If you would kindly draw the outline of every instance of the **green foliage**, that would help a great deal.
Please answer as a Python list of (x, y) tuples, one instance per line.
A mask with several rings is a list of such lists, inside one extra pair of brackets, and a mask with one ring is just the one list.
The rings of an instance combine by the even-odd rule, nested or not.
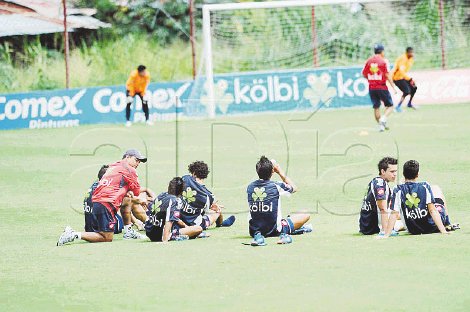
[[(170, 44), (164, 46), (155, 41), (152, 36), (145, 34), (129, 34), (115, 40), (94, 41), (90, 46), (83, 41), (70, 54), (70, 87), (78, 87), (119, 84), (125, 83), (130, 71), (140, 64), (145, 64), (151, 73), (152, 81), (169, 81), (189, 79), (192, 74), (191, 49), (187, 42), (176, 40)], [(65, 84), (65, 67), (63, 54), (53, 50), (49, 50), (39, 44), (32, 44), (20, 52), (10, 50), (8, 45), (0, 46), (0, 92), (5, 93), (44, 89), (63, 88)], [(13, 53), (18, 57), (16, 61), (12, 60)]]

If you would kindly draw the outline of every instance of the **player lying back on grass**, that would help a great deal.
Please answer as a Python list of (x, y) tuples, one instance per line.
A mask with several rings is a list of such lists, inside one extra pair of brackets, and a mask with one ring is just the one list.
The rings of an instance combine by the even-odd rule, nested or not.
[[(254, 239), (252, 243), (253, 246), (262, 246), (266, 245), (264, 237), (279, 236), (278, 244), (284, 244), (291, 243), (293, 238), (288, 234), (300, 234), (313, 231), (311, 225), (304, 225), (311, 217), (307, 214), (296, 214), (283, 219), (282, 216), (280, 196), (289, 195), (297, 191), (297, 188), (291, 179), (285, 174), (280, 165), (270, 160), (263, 155), (256, 165), (256, 169), (259, 179), (251, 183), (247, 188), (247, 196), (249, 208), (249, 233)], [(273, 173), (277, 173), (283, 182), (277, 182), (270, 180)]]
[(149, 210), (147, 212), (149, 217), (145, 225), (146, 234), (150, 239), (151, 241), (160, 242), (167, 242), (171, 240), (184, 240), (197, 237), (203, 231), (202, 227), (198, 225), (188, 226), (180, 219), (181, 212), (180, 210), (183, 204), (182, 199), (182, 195), (184, 187), (184, 183), (181, 177), (175, 177), (169, 182), (168, 191), (162, 193), (156, 198), (154, 204), (149, 206)]
[[(391, 206), (392, 211), (384, 237), (389, 237), (399, 213), (404, 221), (405, 226), (410, 234), (428, 234), (435, 233), (448, 234), (446, 227), (450, 230), (460, 228), (456, 225), (452, 226), (442, 200), (436, 200), (431, 187), (427, 182), (417, 182), (419, 174), (419, 163), (415, 160), (410, 160), (405, 163), (403, 167), (403, 174), (405, 178), (405, 183), (399, 185), (393, 190)], [(439, 204), (439, 209), (435, 207)]]
[[(221, 210), (224, 206), (217, 202), (212, 192), (206, 187), (204, 183), (209, 173), (208, 165), (202, 161), (195, 161), (188, 166), (188, 170), (190, 174), (182, 177), (185, 185), (185, 189), (183, 192), (184, 204), (181, 213), (181, 220), (190, 226), (195, 225), (200, 225), (204, 231), (215, 222), (217, 227), (230, 227), (235, 221), (235, 216), (231, 216), (224, 221)], [(201, 233), (201, 237), (207, 237), (206, 232)]]

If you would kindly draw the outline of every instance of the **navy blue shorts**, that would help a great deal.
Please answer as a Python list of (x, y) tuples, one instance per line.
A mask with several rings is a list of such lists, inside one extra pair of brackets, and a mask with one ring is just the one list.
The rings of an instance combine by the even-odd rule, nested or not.
[(281, 233), (290, 234), (294, 232), (295, 230), (294, 225), (291, 219), (288, 217), (287, 219), (283, 219), (281, 220), (282, 228)]
[(385, 107), (392, 107), (393, 105), (393, 101), (390, 92), (387, 90), (369, 90), (370, 99), (371, 99), (373, 106), (374, 109), (380, 108), (382, 102), (384, 103)]
[(93, 212), (94, 220), (93, 228), (94, 232), (115, 232), (116, 223), (115, 212), (111, 213), (107, 208), (107, 207), (100, 203), (94, 202), (93, 205)]
[(210, 225), (210, 220), (208, 216), (203, 214), (202, 219), (200, 226), (201, 226), (203, 230), (206, 230)]

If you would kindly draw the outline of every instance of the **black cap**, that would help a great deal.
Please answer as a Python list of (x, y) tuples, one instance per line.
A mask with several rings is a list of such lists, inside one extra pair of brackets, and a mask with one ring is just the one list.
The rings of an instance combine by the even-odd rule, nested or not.
[(133, 156), (137, 158), (140, 161), (144, 163), (147, 161), (147, 158), (140, 153), (141, 152), (136, 149), (129, 149), (124, 153), (123, 158), (127, 156)]
[(374, 52), (375, 54), (379, 54), (384, 51), (384, 47), (383, 44), (379, 43), (378, 43), (374, 45)]

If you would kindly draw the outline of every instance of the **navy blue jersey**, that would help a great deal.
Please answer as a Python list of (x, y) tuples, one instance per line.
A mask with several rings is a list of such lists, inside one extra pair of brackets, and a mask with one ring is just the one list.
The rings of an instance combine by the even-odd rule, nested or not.
[(431, 203), (436, 203), (430, 186), (427, 182), (407, 182), (399, 185), (393, 190), (391, 206), (391, 209), (400, 213), (400, 215), (408, 231), (412, 234), (425, 234), (434, 233), (439, 231), (430, 214), (427, 205)]
[(93, 207), (92, 196), (99, 183), (97, 179), (91, 186), (88, 190), (85, 196), (83, 204), (84, 206), (85, 226), (85, 232), (92, 232), (94, 231), (93, 226), (93, 217), (94, 219), (92, 212)]
[(189, 225), (195, 225), (197, 220), (200, 216), (204, 214), (205, 209), (209, 209), (215, 200), (214, 196), (204, 185), (197, 182), (193, 176), (189, 175), (186, 175), (182, 177), (185, 187), (183, 194), (184, 203), (183, 207), (181, 211), (181, 217), (182, 221)]
[(368, 185), (367, 191), (363, 199), (359, 220), (359, 224), (360, 232), (366, 235), (376, 234), (380, 232), (380, 216), (379, 209), (377, 203), (378, 200), (386, 200), (388, 209), (391, 199), (391, 192), (390, 188), (388, 184), (383, 178), (379, 177), (374, 177)]
[(247, 197), (249, 208), (249, 227), (250, 235), (253, 236), (255, 232), (259, 231), (264, 236), (270, 236), (277, 235), (281, 232), (282, 228), (281, 220), (282, 216), (280, 196), (285, 195), (289, 195), (293, 192), (293, 188), (289, 185), (285, 183), (268, 180), (256, 180), (247, 187)]
[(172, 230), (176, 227), (178, 227), (177, 222), (180, 221), (180, 210), (182, 203), (181, 199), (173, 195), (164, 192), (159, 195), (154, 201), (150, 208), (147, 212), (149, 218), (145, 224), (145, 229), (147, 233), (152, 232), (152, 240), (161, 241), (163, 236), (163, 232), (164, 226), (167, 222), (173, 222)]

